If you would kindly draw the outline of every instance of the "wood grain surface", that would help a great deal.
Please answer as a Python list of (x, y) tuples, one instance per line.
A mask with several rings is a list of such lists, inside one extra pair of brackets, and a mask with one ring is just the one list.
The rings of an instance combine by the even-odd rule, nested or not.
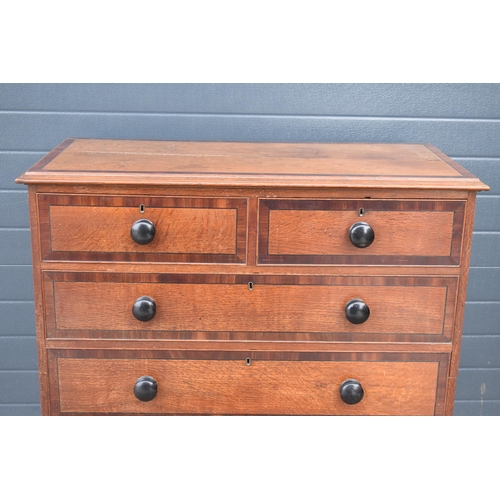
[(36, 186), (28, 186), (29, 211), (31, 232), (31, 241), (33, 282), (35, 319), (37, 343), (38, 373), (40, 388), (40, 405), (42, 414), (46, 415), (50, 414), (50, 387), (48, 373), (48, 369), (47, 350), (45, 345), (46, 333), (46, 322), (43, 277), (41, 270), (39, 213), (37, 207), (37, 197)]
[[(41, 217), (43, 259), (52, 260), (172, 261), (243, 262), (245, 258), (247, 213), (246, 199), (189, 198), (161, 197), (111, 197), (59, 196), (41, 195), (39, 201)], [(139, 219), (147, 219), (154, 224), (156, 233), (152, 242), (146, 245), (137, 244), (131, 239), (130, 231), (133, 224)]]
[[(374, 264), (423, 265), (428, 264), (459, 265), (460, 255), (465, 204), (458, 202), (433, 202), (362, 200), (302, 200), (268, 199), (260, 201), (259, 222), (259, 263), (266, 264)], [(373, 243), (365, 248), (356, 248), (349, 239), (349, 227), (358, 222), (368, 223), (376, 234)], [(363, 216), (358, 213), (362, 208)]]
[(447, 388), (445, 410), (445, 415), (453, 415), (456, 385), (458, 375), (462, 336), (462, 332), (464, 317), (468, 278), (473, 235), (474, 219), (474, 215), (476, 203), (476, 192), (470, 192), (465, 219), (464, 236), (464, 261), (461, 270), (461, 274), (459, 284), (457, 305), (455, 313), (455, 324), (453, 336), (453, 348), (450, 363), (449, 376)]
[[(437, 395), (443, 391), (443, 374), (447, 367), (446, 355), (413, 355), (393, 354), (391, 361), (384, 361), (385, 354), (371, 355), (375, 359), (366, 361), (334, 360), (304, 361), (259, 359), (258, 353), (252, 353), (253, 357), (234, 359), (233, 355), (225, 359), (159, 359), (59, 358), (52, 361), (57, 374), (57, 402), (62, 413), (177, 414), (253, 414), (276, 415), (433, 415), (442, 413), (442, 405), (436, 405)], [(136, 400), (133, 391), (136, 380), (145, 374), (152, 377), (158, 382), (158, 393), (155, 399), (147, 403)], [(362, 401), (355, 405), (347, 405), (339, 397), (340, 384), (347, 379), (357, 379), (365, 391)]]
[[(85, 252), (144, 252), (167, 253), (211, 253), (234, 254), (236, 250), (236, 210), (181, 208), (149, 209), (146, 214), (138, 213), (138, 209), (102, 207), (72, 207), (52, 206), (50, 211), (52, 251)], [(146, 218), (154, 224), (157, 233), (149, 245), (139, 245), (130, 238), (130, 228), (140, 218)]]
[[(312, 340), (315, 333), (328, 333), (331, 340), (346, 338), (339, 334), (364, 335), (377, 341), (379, 335), (427, 335), (450, 339), (453, 323), (452, 318), (456, 297), (456, 280), (452, 278), (326, 277), (237, 276), (173, 275), (148, 276), (142, 275), (140, 283), (135, 275), (98, 274), (78, 273), (73, 274), (46, 274), (47, 318), (47, 337), (79, 338), (101, 332), (104, 338), (114, 331), (114, 337), (133, 338), (133, 332), (157, 332), (156, 337), (171, 338), (170, 332), (237, 332), (274, 333), (276, 338), (287, 339), (290, 333), (302, 333)], [(352, 324), (345, 317), (345, 305), (354, 297), (363, 300), (370, 309), (370, 316), (364, 324)], [(131, 311), (134, 303), (140, 296), (148, 296), (156, 302), (156, 316), (146, 323), (136, 320)]]
[(226, 186), (253, 186), (274, 185), (278, 187), (293, 186), (308, 186), (349, 187), (356, 183), (358, 187), (372, 187), (454, 189), (488, 189), (485, 185), (473, 176), (458, 171), (454, 166), (422, 144), (399, 144), (263, 143), (155, 141), (125, 141), (76, 139), (48, 163), (42, 162), (18, 178), (16, 182), (31, 183), (74, 183), (83, 173), (87, 184), (143, 184)]
[[(43, 414), (256, 414), (281, 415), (450, 415), (453, 411), (475, 204), (475, 191), (489, 188), (430, 144), (313, 144), (87, 140), (67, 139), (16, 181), (29, 184), (29, 194), (39, 368)], [(136, 379), (143, 375), (155, 376), (159, 384), (158, 396), (149, 403), (139, 402), (132, 393)], [(368, 248), (358, 249), (350, 243), (347, 230), (357, 221), (372, 225), (376, 238)], [(339, 386), (347, 378), (359, 379), (366, 393), (361, 403), (350, 407), (339, 399)], [(130, 239), (130, 226), (142, 217), (154, 223), (157, 232), (152, 243), (140, 247)], [(355, 326), (345, 318), (345, 304), (358, 297), (371, 309), (367, 322)], [(150, 296), (158, 306), (155, 318), (139, 323), (132, 314), (133, 303), (141, 296)]]

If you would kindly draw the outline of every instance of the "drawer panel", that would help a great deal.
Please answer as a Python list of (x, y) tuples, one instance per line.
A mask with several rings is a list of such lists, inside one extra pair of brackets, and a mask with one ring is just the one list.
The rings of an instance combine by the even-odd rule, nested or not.
[[(437, 201), (349, 200), (310, 200), (262, 199), (259, 204), (259, 264), (294, 264), (298, 265), (339, 264), (396, 265), (459, 265), (464, 215), (465, 202)], [(353, 225), (360, 222), (368, 224), (374, 232), (373, 242), (366, 247), (360, 248), (351, 243), (350, 230)]]
[[(151, 275), (80, 273), (51, 273), (45, 273), (46, 296), (51, 298), (47, 303), (47, 336), (54, 338), (182, 338), (288, 340), (355, 340), (442, 341), (451, 339), (457, 286), (456, 277), (346, 277), (215, 275)], [(365, 322), (358, 324), (351, 323), (346, 316), (346, 306), (352, 299), (359, 299), (369, 307), (369, 317)], [(147, 297), (156, 307), (154, 318), (140, 322), (131, 311), (140, 297)]]
[[(113, 261), (184, 262), (223, 262), (238, 263), (245, 262), (246, 242), (247, 204), (245, 199), (232, 198), (222, 199), (200, 198), (140, 197), (39, 195), (40, 216), (42, 221), (42, 255), (44, 260)], [(154, 236), (151, 242), (144, 244), (136, 243), (131, 236), (131, 229), (135, 222), (144, 219), (154, 225)]]
[[(215, 353), (143, 352), (67, 351), (63, 352), (51, 352), (50, 359), (54, 406), (60, 405), (55, 413), (182, 414), (346, 415), (427, 415), (442, 414), (448, 359), (448, 354), (382, 353), (327, 353), (322, 356), (299, 353), (283, 353), (286, 359), (272, 359), (276, 354), (252, 352), (247, 361), (242, 353)], [(158, 384), (155, 398), (145, 402), (135, 398), (134, 388), (138, 379), (145, 376), (151, 377)], [(362, 398), (357, 404), (347, 404), (340, 397), (340, 386), (347, 380), (356, 380), (364, 390)], [(293, 359), (302, 356), (319, 359)], [(138, 359), (134, 356), (152, 357), (148, 359)]]

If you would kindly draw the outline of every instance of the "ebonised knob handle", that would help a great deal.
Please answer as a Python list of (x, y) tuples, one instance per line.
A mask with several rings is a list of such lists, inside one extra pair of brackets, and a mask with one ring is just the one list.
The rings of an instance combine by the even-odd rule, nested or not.
[(150, 401), (156, 397), (157, 393), (157, 389), (158, 385), (156, 380), (149, 376), (141, 376), (136, 382), (134, 388), (134, 394), (137, 399), (141, 401), (146, 402)]
[(137, 299), (134, 304), (132, 310), (133, 315), (137, 320), (145, 322), (153, 319), (156, 313), (156, 305), (155, 301), (151, 298), (147, 296), (142, 296)]
[(154, 240), (156, 230), (154, 224), (150, 221), (146, 219), (140, 219), (135, 222), (132, 226), (130, 232), (131, 237), (136, 244), (145, 245), (150, 243)]
[(351, 299), (347, 304), (345, 308), (345, 313), (346, 317), (351, 323), (355, 324), (359, 324), (363, 323), (368, 320), (370, 313), (369, 307), (360, 299)]
[(348, 379), (343, 382), (340, 387), (340, 396), (343, 402), (347, 404), (352, 405), (359, 403), (363, 399), (364, 393), (363, 389), (359, 381), (352, 379)]
[(373, 243), (375, 235), (373, 230), (370, 225), (364, 222), (358, 222), (353, 224), (349, 230), (349, 235), (351, 243), (355, 246), (359, 248), (363, 248), (367, 247)]

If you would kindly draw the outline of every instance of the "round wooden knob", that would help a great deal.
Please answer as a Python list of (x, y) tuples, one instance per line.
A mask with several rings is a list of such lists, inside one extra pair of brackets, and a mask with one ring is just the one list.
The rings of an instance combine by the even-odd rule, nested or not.
[(345, 313), (346, 317), (351, 323), (355, 324), (359, 324), (363, 323), (368, 320), (370, 313), (369, 307), (360, 299), (351, 299), (347, 304), (345, 308)]
[(134, 388), (134, 394), (137, 399), (141, 401), (146, 402), (150, 401), (156, 397), (157, 393), (157, 389), (158, 385), (156, 380), (149, 376), (141, 376), (136, 382)]
[(347, 404), (352, 405), (359, 403), (363, 399), (364, 393), (363, 389), (359, 381), (352, 379), (348, 379), (343, 382), (340, 387), (340, 396), (343, 402)]
[(373, 243), (375, 235), (373, 230), (370, 225), (364, 222), (359, 222), (354, 224), (353, 224), (349, 230), (349, 235), (351, 243), (355, 246), (359, 248), (363, 248), (367, 247)]
[(145, 322), (149, 321), (155, 317), (156, 311), (156, 305), (155, 301), (151, 298), (147, 296), (142, 296), (137, 299), (133, 306), (132, 311), (133, 315), (137, 320)]
[(150, 221), (146, 219), (140, 219), (135, 222), (132, 226), (130, 232), (131, 237), (136, 244), (145, 245), (150, 243), (154, 240), (156, 230), (154, 224)]

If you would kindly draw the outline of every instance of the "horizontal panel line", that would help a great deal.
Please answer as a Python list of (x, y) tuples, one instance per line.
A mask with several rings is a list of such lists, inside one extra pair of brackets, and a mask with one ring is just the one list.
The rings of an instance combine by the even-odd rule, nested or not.
[(35, 334), (29, 335), (4, 335), (0, 334), (0, 339), (16, 339), (25, 338), (36, 339), (36, 335)]
[(499, 160), (500, 158), (500, 157), (494, 156), (475, 156), (461, 157), (453, 156), (449, 158), (451, 158), (456, 161), (471, 160)]
[(19, 303), (27, 303), (34, 304), (34, 300), (0, 300), (0, 305), (2, 304)]
[(500, 368), (494, 367), (489, 368), (487, 367), (463, 367), (465, 368), (460, 368), (459, 371), (500, 371)]
[(14, 406), (18, 407), (31, 406), (40, 406), (40, 404), (38, 403), (0, 403), (0, 407), (5, 406)]
[(23, 150), (0, 150), (0, 154), (23, 154), (44, 155), (48, 154), (49, 151), (43, 151)]
[(27, 193), (27, 189), (11, 188), (13, 189), (0, 189), (0, 194), (3, 193), (9, 194), (14, 193), (23, 193), (23, 194)]
[(468, 334), (462, 335), (462, 338), (496, 338), (496, 337), (500, 338), (500, 332), (497, 334), (478, 334), (476, 335), (472, 334)]
[(500, 231), (485, 231), (479, 230), (477, 231), (473, 231), (473, 234), (500, 234)]
[(27, 370), (29, 369), (23, 370), (18, 370), (12, 369), (14, 370), (0, 370), (0, 373), (38, 373), (38, 370)]
[(355, 120), (411, 121), (478, 122), (487, 122), (495, 123), (500, 122), (500, 118), (492, 118), (448, 117), (429, 117), (378, 115), (339, 115), (317, 114), (271, 113), (246, 113), (190, 112), (168, 111), (161, 112), (149, 111), (137, 112), (139, 111), (105, 111), (101, 110), (85, 111), (65, 111), (53, 110), (49, 111), (29, 110), (0, 110), (0, 114), (8, 115), (83, 115), (136, 116), (168, 116), (201, 117), (209, 116), (220, 117), (230, 117), (253, 118), (257, 117), (268, 118), (323, 119), (333, 119), (340, 120), (344, 119)]
[(500, 301), (478, 301), (470, 300), (472, 301), (467, 300), (466, 303), (469, 304), (500, 304)]
[[(17, 409), (19, 413), (13, 413), (10, 418), (18, 418), (24, 415), (20, 415), (24, 407), (28, 411), (35, 407), (40, 408), (40, 403), (29, 403), (21, 404), (15, 403), (17, 404), (11, 403), (0, 403), (0, 408), (10, 409), (16, 411)], [(30, 412), (29, 416), (37, 417), (37, 414), (31, 415)], [(3, 416), (4, 419), (8, 417)]]
[(0, 264), (0, 268), (3, 267), (32, 267), (32, 265), (30, 264)]
[(455, 403), (464, 402), (473, 402), (482, 403), (480, 402), (487, 403), (495, 403), (500, 402), (500, 399), (466, 399), (460, 400), (456, 399), (455, 402)]
[(482, 195), (477, 195), (477, 198), (500, 198), (500, 195), (492, 194), (480, 194)]
[(500, 267), (498, 266), (470, 266), (470, 269), (500, 269)]

